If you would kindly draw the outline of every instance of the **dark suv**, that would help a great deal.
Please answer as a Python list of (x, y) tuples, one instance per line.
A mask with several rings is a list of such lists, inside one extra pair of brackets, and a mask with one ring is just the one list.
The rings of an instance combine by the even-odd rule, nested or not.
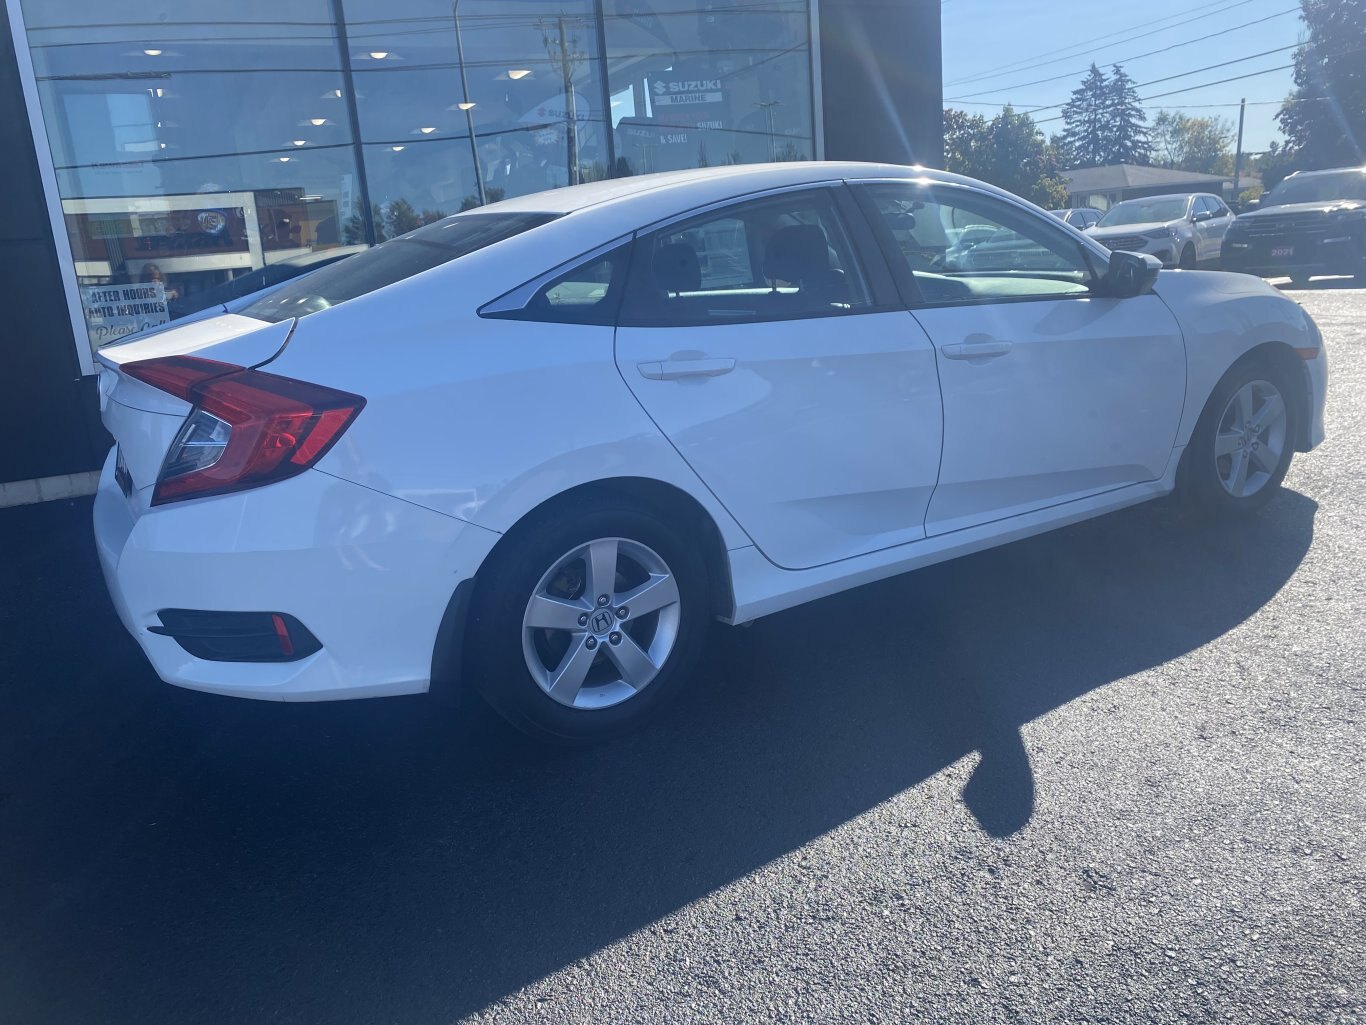
[(1366, 284), (1366, 167), (1296, 173), (1284, 179), (1263, 199), (1259, 208), (1239, 216), (1228, 230), (1222, 249), (1223, 268), (1269, 276), (1288, 276), (1299, 285), (1314, 275), (1355, 275), (1358, 283)]

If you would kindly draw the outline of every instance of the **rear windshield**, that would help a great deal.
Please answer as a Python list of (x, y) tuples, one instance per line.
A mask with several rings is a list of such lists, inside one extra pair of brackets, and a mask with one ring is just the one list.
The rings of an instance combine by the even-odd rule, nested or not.
[(239, 311), (244, 316), (274, 322), (318, 312), (394, 283), (549, 222), (561, 215), (549, 213), (467, 213), (449, 217), (388, 241), (356, 255), (298, 277)]
[(1302, 203), (1326, 203), (1338, 200), (1366, 200), (1366, 171), (1352, 170), (1339, 173), (1287, 178), (1277, 185), (1263, 201), (1263, 206)]

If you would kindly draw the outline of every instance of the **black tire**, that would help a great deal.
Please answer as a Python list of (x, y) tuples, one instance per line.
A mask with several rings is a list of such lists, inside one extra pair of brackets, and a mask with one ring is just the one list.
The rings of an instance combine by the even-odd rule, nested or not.
[[(515, 528), (479, 574), (468, 625), (470, 681), (496, 711), (521, 731), (541, 740), (575, 745), (608, 739), (633, 729), (664, 706), (686, 682), (695, 668), (711, 620), (706, 565), (695, 539), (690, 540), (666, 516), (646, 507), (631, 508), (601, 499), (590, 499), (562, 507)], [(549, 662), (556, 661), (553, 643), (576, 644), (576, 635), (564, 632), (537, 631), (530, 655), (524, 651), (524, 620), (531, 598), (544, 578), (570, 551), (599, 539), (621, 539), (644, 547), (663, 560), (678, 586), (678, 618), (672, 647), (655, 675), (637, 693), (605, 708), (570, 707), (551, 697), (532, 674), (528, 660), (544, 648)], [(590, 680), (610, 675), (617, 667), (609, 655), (608, 634), (603, 634), (591, 657)], [(628, 622), (630, 631), (644, 630), (642, 646), (662, 627), (661, 612)], [(565, 596), (573, 595), (573, 581), (567, 582)], [(576, 564), (587, 574), (586, 562)], [(587, 595), (576, 596), (592, 604)]]
[(1182, 249), (1177, 266), (1181, 269), (1195, 269), (1197, 266), (1196, 251), (1192, 245), (1188, 244)]
[[(1214, 518), (1236, 518), (1254, 514), (1275, 496), (1289, 468), (1302, 414), (1299, 392), (1292, 376), (1272, 359), (1252, 358), (1235, 365), (1216, 386), (1198, 421), (1184, 455), (1178, 478), (1178, 496), (1189, 509), (1198, 514)], [(1235, 456), (1216, 457), (1216, 443), (1221, 422), (1230, 411), (1230, 403), (1246, 386), (1268, 383), (1280, 394), (1286, 410), (1280, 454), (1274, 470), (1269, 472), (1256, 461), (1248, 463), (1257, 474), (1268, 474), (1254, 493), (1241, 496), (1234, 495), (1224, 484), (1223, 475)]]

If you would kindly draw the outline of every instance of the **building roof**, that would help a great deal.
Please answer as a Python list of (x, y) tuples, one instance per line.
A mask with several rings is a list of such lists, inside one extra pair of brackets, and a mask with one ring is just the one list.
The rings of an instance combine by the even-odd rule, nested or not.
[(1174, 187), (1185, 186), (1207, 187), (1230, 180), (1231, 176), (1214, 175), (1149, 166), (1120, 164), (1076, 169), (1064, 173), (1070, 193), (1083, 193), (1117, 191), (1130, 188)]

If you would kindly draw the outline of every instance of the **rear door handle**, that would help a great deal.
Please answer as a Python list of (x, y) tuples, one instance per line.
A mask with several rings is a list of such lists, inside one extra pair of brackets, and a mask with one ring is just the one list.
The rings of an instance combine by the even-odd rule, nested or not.
[(953, 343), (942, 346), (940, 351), (948, 359), (975, 361), (996, 358), (1008, 354), (1013, 347), (1013, 342), (1002, 340), (995, 340), (984, 342), (975, 342)]
[(651, 380), (675, 380), (687, 378), (701, 378), (716, 377), (730, 372), (736, 367), (736, 361), (731, 358), (716, 358), (695, 360), (643, 362), (638, 364), (638, 369), (642, 376)]

